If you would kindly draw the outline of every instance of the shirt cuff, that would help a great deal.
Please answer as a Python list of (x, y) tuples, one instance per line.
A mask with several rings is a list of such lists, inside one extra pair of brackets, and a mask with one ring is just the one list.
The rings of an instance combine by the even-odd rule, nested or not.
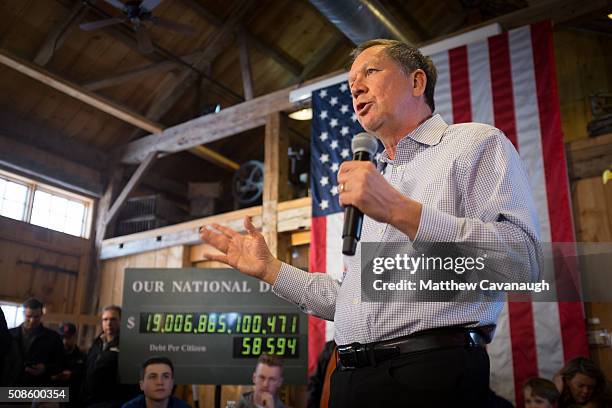
[(299, 305), (305, 292), (308, 284), (309, 273), (300, 269), (282, 262), (280, 270), (272, 287), (273, 292), (283, 298)]
[(461, 219), (441, 211), (429, 205), (423, 205), (421, 215), (419, 226), (413, 242), (416, 244), (422, 244), (442, 242), (456, 242), (459, 234)]

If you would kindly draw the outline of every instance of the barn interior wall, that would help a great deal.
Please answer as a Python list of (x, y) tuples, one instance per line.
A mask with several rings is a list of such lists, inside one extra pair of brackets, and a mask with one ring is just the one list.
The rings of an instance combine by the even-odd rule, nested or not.
[(589, 96), (598, 92), (606, 92), (612, 95), (612, 49), (609, 35), (560, 27), (556, 27), (553, 34), (562, 125), (565, 141), (569, 142), (581, 139), (588, 138), (587, 125), (592, 118)]

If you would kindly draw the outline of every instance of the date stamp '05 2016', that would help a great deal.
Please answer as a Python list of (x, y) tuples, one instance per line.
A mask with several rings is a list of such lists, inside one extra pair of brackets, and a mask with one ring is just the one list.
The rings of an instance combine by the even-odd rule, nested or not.
[(30, 402), (34, 401), (43, 402), (69, 402), (69, 389), (66, 387), (0, 387), (0, 403), (25, 402)]

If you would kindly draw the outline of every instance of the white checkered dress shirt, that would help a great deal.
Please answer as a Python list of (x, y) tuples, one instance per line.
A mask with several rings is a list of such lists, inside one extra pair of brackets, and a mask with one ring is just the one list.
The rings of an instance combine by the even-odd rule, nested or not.
[[(387, 181), (403, 194), (423, 204), (422, 214), (418, 230), (412, 245), (416, 248), (419, 243), (440, 242), (474, 242), (519, 243), (524, 247), (524, 270), (531, 274), (526, 280), (533, 280), (538, 278), (539, 225), (525, 170), (516, 150), (500, 130), (488, 125), (473, 123), (447, 125), (440, 115), (434, 115), (398, 143), (394, 161), (384, 151), (378, 166)], [(342, 345), (355, 342), (368, 343), (395, 338), (427, 329), (456, 325), (478, 326), (495, 324), (503, 305), (503, 297), (494, 302), (361, 302), (360, 243), (355, 255), (344, 259), (346, 273), (341, 283), (324, 273), (309, 273), (283, 263), (273, 289), (276, 294), (299, 306), (303, 311), (334, 322), (336, 344)], [(362, 242), (411, 242), (408, 237), (390, 225), (377, 222), (365, 216), (363, 221)], [(516, 270), (495, 271), (510, 277)]]

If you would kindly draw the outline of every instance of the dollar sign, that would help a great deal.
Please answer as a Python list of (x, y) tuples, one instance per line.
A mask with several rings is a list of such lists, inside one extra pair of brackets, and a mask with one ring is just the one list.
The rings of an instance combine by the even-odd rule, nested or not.
[(132, 316), (131, 315), (128, 319), (127, 324), (127, 328), (129, 329), (133, 329), (135, 326), (135, 318)]

